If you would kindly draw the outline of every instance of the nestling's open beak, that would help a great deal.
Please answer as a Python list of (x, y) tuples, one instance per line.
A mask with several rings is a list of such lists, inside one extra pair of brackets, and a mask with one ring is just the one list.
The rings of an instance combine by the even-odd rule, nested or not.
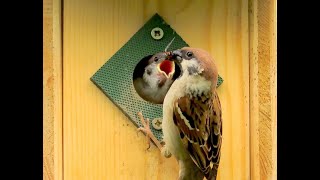
[(157, 66), (159, 72), (163, 74), (166, 78), (171, 78), (173, 75), (175, 71), (175, 63), (173, 61), (169, 60), (165, 59), (167, 60), (163, 60), (161, 63), (160, 62)]

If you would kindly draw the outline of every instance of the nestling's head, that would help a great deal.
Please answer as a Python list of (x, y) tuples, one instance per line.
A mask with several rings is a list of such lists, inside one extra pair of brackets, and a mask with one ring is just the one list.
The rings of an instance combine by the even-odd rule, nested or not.
[[(167, 57), (165, 53), (163, 52), (161, 52), (154, 55), (148, 60), (148, 64), (145, 68), (143, 76), (143, 79), (151, 85), (152, 84), (159, 86), (157, 87), (162, 87), (164, 84), (168, 79), (172, 79), (173, 76), (175, 71), (175, 63), (166, 59)], [(154, 78), (158, 79), (157, 80), (156, 82)]]
[(174, 81), (180, 74), (180, 70), (174, 61), (168, 60), (166, 52), (161, 52), (156, 54), (147, 56), (142, 59), (137, 65), (134, 71), (133, 76), (133, 84), (136, 91), (143, 99), (153, 103), (159, 104), (163, 103), (163, 100), (170, 87)]
[(198, 48), (185, 47), (180, 49), (168, 52), (167, 53), (168, 59), (177, 63), (181, 70), (182, 75), (186, 73), (190, 76), (200, 75), (201, 76), (208, 80), (211, 80), (213, 85), (216, 85), (218, 80), (218, 71), (213, 59), (208, 52)]

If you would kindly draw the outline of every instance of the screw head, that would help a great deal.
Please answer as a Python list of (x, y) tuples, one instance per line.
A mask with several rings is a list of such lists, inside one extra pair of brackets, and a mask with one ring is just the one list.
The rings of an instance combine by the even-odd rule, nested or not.
[(162, 119), (160, 118), (154, 118), (152, 121), (152, 125), (154, 129), (159, 130), (163, 129), (162, 128)]
[(164, 35), (164, 33), (162, 29), (158, 27), (156, 27), (151, 30), (151, 34), (152, 38), (156, 40), (160, 40)]

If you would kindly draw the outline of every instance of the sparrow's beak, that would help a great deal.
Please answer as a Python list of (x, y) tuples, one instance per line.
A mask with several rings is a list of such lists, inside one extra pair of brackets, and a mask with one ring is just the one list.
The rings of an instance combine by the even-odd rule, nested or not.
[(171, 51), (167, 53), (168, 59), (169, 60), (174, 61), (178, 63), (181, 63), (182, 61), (182, 55), (181, 50), (173, 50), (175, 51)]

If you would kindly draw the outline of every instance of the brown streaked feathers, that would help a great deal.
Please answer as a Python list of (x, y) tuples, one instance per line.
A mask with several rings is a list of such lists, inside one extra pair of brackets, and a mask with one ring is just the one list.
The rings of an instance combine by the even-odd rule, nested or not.
[[(220, 152), (222, 137), (222, 131), (221, 108), (220, 102), (218, 96), (214, 90), (210, 97), (200, 96), (194, 97), (186, 96), (182, 97), (175, 102), (173, 118), (176, 125), (180, 132), (180, 136), (183, 137), (182, 141), (184, 142), (185, 147), (189, 152), (191, 157), (195, 164), (199, 167), (206, 177), (211, 176), (209, 175), (210, 169), (210, 164), (212, 161), (214, 169), (213, 170), (218, 168), (220, 157)], [(193, 129), (189, 128), (184, 118), (189, 122), (189, 124)], [(187, 140), (186, 142), (185, 137)]]

